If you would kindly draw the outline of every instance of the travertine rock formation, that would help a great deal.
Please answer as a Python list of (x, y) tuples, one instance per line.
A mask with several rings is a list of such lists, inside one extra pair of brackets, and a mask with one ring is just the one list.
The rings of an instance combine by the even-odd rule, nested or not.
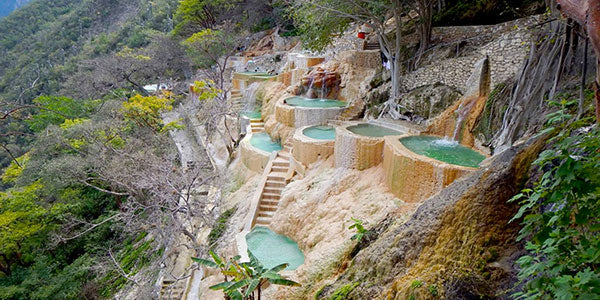
[[(406, 223), (383, 222), (375, 228), (382, 232), (376, 239), (369, 240), (349, 263), (350, 267), (330, 286), (325, 286), (318, 299), (325, 299), (341, 288), (350, 288), (348, 299), (409, 299), (413, 294), (416, 299), (471, 299), (463, 297), (471, 295), (472, 299), (509, 296), (500, 292), (511, 287), (512, 273), (512, 256), (516, 250), (515, 240), (519, 227), (517, 223), (509, 223), (519, 206), (507, 202), (523, 185), (531, 163), (536, 158), (544, 143), (540, 140), (533, 140), (499, 154), (487, 166), (456, 182), (422, 204)], [(438, 296), (430, 294), (430, 286), (437, 290)], [(416, 279), (422, 284), (416, 287), (412, 284)]]

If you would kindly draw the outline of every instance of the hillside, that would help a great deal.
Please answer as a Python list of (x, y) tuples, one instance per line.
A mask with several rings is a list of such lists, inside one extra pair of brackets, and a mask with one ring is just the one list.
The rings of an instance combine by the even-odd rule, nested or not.
[(415, 1), (347, 0), (234, 1), (220, 0), (34, 0), (0, 20), (0, 300), (41, 299), (280, 300), (600, 299), (600, 151), (600, 0), (421, 0)]

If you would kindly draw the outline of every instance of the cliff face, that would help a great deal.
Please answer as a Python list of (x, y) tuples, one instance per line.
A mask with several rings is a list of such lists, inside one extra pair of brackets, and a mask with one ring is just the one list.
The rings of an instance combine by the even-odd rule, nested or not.
[(543, 146), (543, 140), (537, 139), (510, 149), (496, 156), (478, 171), (470, 176), (456, 182), (435, 196), (425, 201), (406, 223), (385, 227), (385, 220), (379, 227), (385, 228), (377, 238), (364, 248), (348, 263), (349, 267), (332, 285), (323, 287), (318, 299), (324, 299), (341, 291), (346, 292), (347, 299), (408, 299), (412, 297), (419, 299), (435, 298), (441, 296), (446, 299), (465, 299), (470, 297), (508, 297), (501, 292), (509, 288), (514, 275), (512, 271), (513, 258), (518, 250), (515, 243), (518, 225), (509, 221), (516, 212), (517, 207), (506, 202), (523, 186), (531, 163)]
[(29, 2), (31, 0), (5, 0), (1, 2), (0, 3), (0, 18), (1, 18), (8, 15), (13, 11)]

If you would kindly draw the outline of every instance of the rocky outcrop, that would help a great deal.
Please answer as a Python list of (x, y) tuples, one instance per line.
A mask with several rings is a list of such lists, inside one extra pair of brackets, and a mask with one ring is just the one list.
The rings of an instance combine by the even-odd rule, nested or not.
[(350, 289), (347, 299), (408, 299), (412, 296), (416, 299), (465, 299), (469, 294), (476, 298), (495, 297), (499, 298), (508, 297), (501, 292), (509, 287), (514, 276), (512, 256), (516, 250), (515, 240), (519, 227), (517, 223), (509, 223), (519, 206), (507, 202), (522, 186), (526, 179), (530, 165), (544, 145), (543, 140), (537, 139), (510, 149), (493, 158), (487, 165), (471, 175), (454, 183), (422, 204), (406, 223), (393, 223), (382, 232), (377, 239), (363, 249), (355, 256), (348, 269), (330, 286), (324, 287), (317, 299), (326, 299), (340, 289)]
[(452, 87), (439, 83), (435, 83), (435, 84), (423, 86), (415, 89), (403, 96), (400, 101), (400, 104), (403, 109), (402, 114), (406, 116), (412, 121), (422, 124), (426, 122), (429, 119), (437, 116), (458, 100), (461, 96), (460, 91)]
[(327, 279), (338, 272), (340, 258), (344, 257), (354, 248), (350, 238), (356, 231), (347, 229), (352, 223), (352, 217), (362, 220), (367, 224), (376, 224), (385, 218), (389, 211), (398, 211), (397, 218), (407, 217), (414, 209), (415, 205), (398, 202), (392, 194), (388, 193), (383, 185), (383, 168), (377, 167), (362, 171), (333, 168), (333, 157), (313, 164), (303, 179), (292, 181), (283, 191), (277, 212), (271, 222), (271, 228), (278, 233), (288, 236), (298, 243), (305, 256), (305, 264), (296, 270), (293, 278), (302, 284), (302, 288), (293, 289), (276, 286), (265, 295), (265, 299), (312, 299), (312, 296), (302, 295), (313, 288), (319, 288), (318, 284), (320, 280)]
[(296, 95), (306, 94), (305, 95), (310, 98), (323, 98), (336, 99), (339, 91), (339, 86), (341, 82), (340, 76), (337, 72), (328, 70), (321, 67), (316, 67), (302, 78), (300, 88), (295, 91)]

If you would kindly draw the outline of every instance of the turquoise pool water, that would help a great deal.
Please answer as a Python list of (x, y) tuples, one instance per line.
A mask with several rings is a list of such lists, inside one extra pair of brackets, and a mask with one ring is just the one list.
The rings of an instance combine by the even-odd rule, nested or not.
[(329, 126), (313, 126), (304, 129), (303, 134), (309, 137), (320, 140), (334, 140), (335, 138), (335, 130), (333, 127)]
[(262, 117), (261, 112), (259, 111), (243, 111), (245, 112), (241, 112), (241, 115), (248, 117), (250, 119), (261, 119)]
[(468, 167), (478, 168), (480, 163), (487, 157), (469, 148), (463, 146), (454, 141), (450, 141), (442, 138), (430, 136), (411, 136), (400, 139), (401, 143), (407, 148), (415, 153), (439, 160), (445, 162), (456, 165)]
[(290, 265), (285, 270), (294, 270), (304, 263), (304, 256), (302, 252), (299, 248), (296, 242), (285, 236), (276, 234), (266, 227), (256, 226), (251, 232), (246, 235), (248, 250), (262, 263), (265, 268), (271, 268), (283, 263), (287, 263)]
[(327, 99), (319, 99), (321, 98), (314, 99), (298, 96), (290, 97), (285, 100), (287, 104), (291, 106), (304, 107), (330, 108), (335, 107), (344, 107), (348, 104), (343, 101)]
[(398, 131), (388, 128), (371, 124), (365, 123), (347, 127), (348, 130), (356, 134), (369, 137), (382, 137), (392, 135), (401, 135), (402, 133)]
[(278, 151), (282, 150), (282, 147), (280, 143), (272, 140), (270, 136), (266, 133), (264, 132), (260, 132), (258, 133), (253, 133), (251, 138), (250, 141), (251, 145), (264, 151), (271, 152)]

